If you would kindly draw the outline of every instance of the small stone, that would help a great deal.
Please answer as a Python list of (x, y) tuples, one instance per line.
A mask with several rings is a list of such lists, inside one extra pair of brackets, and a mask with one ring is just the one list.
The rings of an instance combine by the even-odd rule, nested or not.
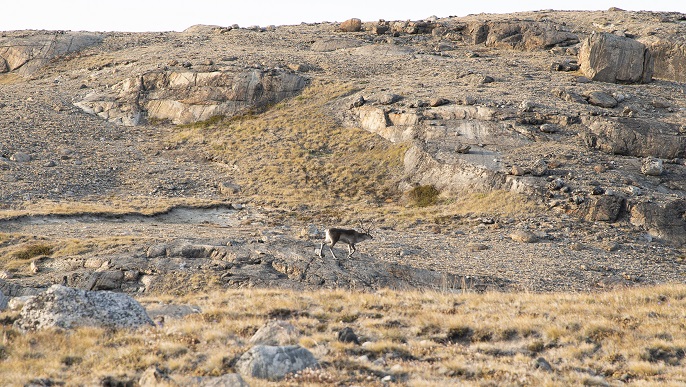
[(230, 182), (223, 182), (219, 184), (219, 192), (224, 195), (233, 195), (237, 194), (241, 191), (241, 187), (238, 185), (234, 183)]
[(643, 193), (641, 189), (635, 186), (628, 186), (627, 189), (628, 194), (632, 196), (641, 196)]
[(558, 190), (562, 189), (565, 185), (564, 181), (562, 179), (558, 178), (549, 183), (548, 185), (548, 189), (552, 191)]
[(359, 340), (357, 336), (354, 332), (352, 328), (348, 327), (344, 327), (338, 334), (338, 341), (348, 343), (353, 343), (358, 345), (360, 344)]
[(542, 357), (540, 357), (534, 361), (534, 369), (536, 369), (547, 372), (552, 372), (553, 370), (551, 365), (547, 360)]
[(662, 174), (664, 169), (662, 160), (657, 158), (648, 157), (648, 158), (643, 159), (641, 169), (641, 173), (645, 175), (654, 176), (658, 176)]
[(17, 152), (10, 156), (10, 160), (16, 162), (27, 162), (31, 161), (31, 157), (29, 154), (22, 152)]
[(47, 162), (44, 165), (44, 167), (52, 167), (56, 166), (56, 165), (55, 161), (51, 160)]
[(351, 104), (351, 108), (355, 108), (363, 106), (365, 103), (366, 102), (363, 96), (358, 96), (360, 97), (355, 98)]
[(526, 230), (516, 230), (510, 234), (510, 238), (514, 241), (524, 243), (534, 243), (538, 241), (538, 238), (536, 234), (530, 231)]
[(606, 242), (601, 244), (601, 248), (609, 252), (613, 252), (619, 250), (620, 247), (618, 243), (614, 242)]
[(603, 187), (599, 186), (593, 186), (591, 189), (591, 195), (603, 195), (606, 191)]
[(542, 176), (548, 173), (548, 165), (546, 161), (541, 159), (534, 161), (534, 163), (530, 169), (532, 175), (535, 176)]
[(607, 171), (607, 166), (600, 164), (596, 165), (593, 168), (596, 173), (603, 173)]
[(511, 175), (517, 176), (521, 176), (525, 174), (526, 172), (524, 169), (518, 166), (514, 165), (511, 169)]
[(390, 93), (387, 93), (382, 95), (379, 99), (379, 103), (383, 105), (389, 105), (394, 103), (400, 100), (402, 98), (398, 95)]
[(583, 250), (583, 246), (582, 244), (577, 242), (574, 242), (569, 245), (569, 249), (573, 251), (579, 251)]
[(486, 250), (489, 248), (488, 246), (484, 244), (474, 243), (470, 243), (466, 246), (468, 251), (472, 252), (476, 252)]
[(528, 100), (524, 100), (526, 101), (522, 101), (519, 107), (522, 112), (532, 112), (536, 106), (537, 105), (533, 102)]
[(444, 105), (449, 103), (449, 101), (448, 100), (443, 98), (438, 97), (430, 100), (429, 105), (432, 107), (436, 107)]
[(560, 128), (556, 125), (552, 124), (544, 124), (539, 127), (540, 131), (544, 133), (555, 133), (559, 132)]
[(384, 377), (381, 380), (382, 382), (389, 383), (393, 381), (393, 377), (390, 375), (388, 375)]
[(610, 95), (604, 92), (598, 91), (593, 91), (588, 94), (588, 102), (592, 105), (601, 107), (606, 108), (612, 108), (616, 107), (618, 103), (616, 99)]
[(461, 100), (462, 104), (467, 105), (475, 105), (477, 101), (476, 98), (470, 95), (466, 95), (468, 96), (464, 96)]

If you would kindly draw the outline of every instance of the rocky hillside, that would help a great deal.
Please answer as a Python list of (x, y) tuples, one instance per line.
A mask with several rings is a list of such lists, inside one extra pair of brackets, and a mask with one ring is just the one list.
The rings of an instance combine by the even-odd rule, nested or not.
[[(322, 287), (472, 289), (556, 291), (684, 281), (683, 247), (686, 242), (686, 153), (683, 40), (686, 14), (609, 11), (601, 12), (541, 12), (396, 21), (328, 23), (262, 28), (195, 26), (181, 33), (97, 33), (61, 31), (14, 31), (2, 33), (0, 48), (0, 254), (4, 268), (2, 290), (9, 295), (34, 294), (54, 284), (129, 292), (183, 292), (184, 288), (278, 286), (297, 289)], [(375, 239), (360, 245), (354, 260), (316, 257), (324, 227), (376, 225)]]

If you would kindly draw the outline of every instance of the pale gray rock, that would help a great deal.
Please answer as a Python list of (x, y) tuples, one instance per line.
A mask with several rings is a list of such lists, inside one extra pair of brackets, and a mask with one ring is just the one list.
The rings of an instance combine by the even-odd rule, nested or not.
[(510, 234), (510, 238), (514, 241), (524, 243), (533, 243), (537, 242), (539, 238), (535, 233), (528, 230), (515, 230)]
[(652, 56), (646, 46), (636, 40), (607, 33), (598, 33), (594, 32), (584, 41), (579, 54), (579, 60), (582, 72), (591, 80), (612, 83), (648, 83), (652, 80), (653, 66)]
[(296, 345), (299, 339), (300, 334), (295, 326), (285, 321), (277, 320), (273, 321), (269, 321), (266, 325), (262, 327), (250, 338), (249, 343), (253, 345), (268, 345), (273, 346)]
[(21, 310), (28, 301), (31, 300), (31, 299), (36, 296), (20, 296), (16, 297), (12, 297), (8, 302), (7, 306), (9, 310), (14, 311)]
[(310, 351), (300, 346), (272, 346), (258, 345), (253, 347), (239, 358), (236, 367), (242, 375), (248, 376), (261, 379), (276, 380), (282, 380), (287, 374), (296, 372), (308, 368), (317, 366), (319, 364)]
[(664, 170), (663, 161), (657, 158), (648, 157), (642, 160), (641, 171), (642, 174), (652, 176), (657, 176), (662, 175)]
[(609, 94), (601, 91), (592, 91), (587, 94), (589, 104), (605, 108), (612, 108), (616, 107), (618, 103), (616, 99)]
[(16, 152), (10, 156), (10, 160), (12, 161), (24, 163), (26, 162), (30, 162), (32, 158), (31, 157), (28, 153), (22, 152)]
[(394, 103), (400, 100), (401, 96), (391, 93), (386, 93), (382, 95), (379, 98), (378, 102), (383, 105), (389, 105)]
[(45, 292), (27, 301), (20, 313), (20, 318), (14, 323), (15, 327), (21, 330), (34, 330), (52, 327), (70, 329), (82, 326), (95, 326), (109, 328), (135, 328), (153, 325), (153, 322), (139, 303), (127, 295), (108, 291), (88, 291), (66, 287), (61, 285), (53, 285)]
[(654, 120), (635, 118), (588, 117), (584, 119), (584, 123), (589, 130), (580, 132), (580, 134), (588, 146), (610, 154), (616, 154), (639, 157), (653, 157), (665, 159), (681, 158), (686, 156), (686, 137), (679, 134), (679, 127), (674, 124), (661, 122)]

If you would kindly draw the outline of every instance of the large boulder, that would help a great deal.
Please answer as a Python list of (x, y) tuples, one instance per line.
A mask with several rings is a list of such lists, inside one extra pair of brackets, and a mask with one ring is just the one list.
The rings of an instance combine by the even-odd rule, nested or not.
[(54, 327), (70, 329), (82, 326), (92, 326), (110, 328), (137, 328), (143, 326), (153, 325), (153, 322), (139, 303), (127, 295), (108, 291), (88, 291), (57, 285), (53, 285), (45, 292), (27, 301), (20, 313), (20, 317), (15, 323), (15, 327), (22, 330), (33, 330)]
[(258, 345), (253, 347), (239, 358), (236, 367), (241, 374), (256, 378), (272, 380), (281, 380), (288, 374), (312, 367), (317, 366), (317, 361), (309, 350), (299, 346), (276, 346)]
[(633, 118), (588, 117), (583, 120), (588, 130), (580, 133), (589, 147), (611, 154), (640, 157), (653, 157), (665, 159), (682, 158), (686, 157), (686, 137), (679, 134), (679, 129), (676, 125), (653, 120)]
[(473, 44), (485, 44), (486, 46), (522, 50), (548, 49), (557, 46), (570, 46), (579, 42), (579, 37), (566, 29), (567, 27), (547, 22), (523, 21), (492, 21), (490, 22), (480, 22), (472, 24), (469, 29), (469, 33)]
[(677, 199), (664, 202), (646, 200), (636, 203), (632, 203), (629, 210), (630, 222), (634, 225), (644, 228), (649, 234), (666, 242), (679, 246), (686, 245), (686, 200), (680, 199)]
[(101, 43), (103, 39), (102, 34), (79, 32), (55, 32), (33, 31), (17, 36), (10, 33), (0, 38), (0, 72), (14, 71), (23, 76), (31, 75), (54, 58), (74, 53)]
[(645, 45), (636, 40), (607, 33), (593, 33), (585, 39), (579, 53), (579, 62), (583, 73), (591, 80), (612, 83), (651, 83), (653, 72), (653, 60), (650, 52)]
[(655, 78), (680, 82), (686, 82), (686, 73), (683, 68), (686, 68), (686, 37), (670, 36), (669, 38), (653, 36), (649, 36), (640, 40), (644, 44), (645, 44), (650, 52), (654, 62), (653, 75)]
[(203, 72), (185, 71), (152, 71), (139, 76), (126, 79), (114, 86), (112, 90), (91, 93), (75, 105), (88, 113), (96, 115), (108, 121), (125, 126), (134, 126), (149, 120), (168, 120), (175, 124), (185, 124), (205, 120), (215, 116), (233, 116), (247, 109), (260, 107), (276, 103), (284, 99), (298, 94), (306, 85), (306, 79), (298, 74), (280, 70), (264, 70), (254, 69), (237, 73), (222, 71)]

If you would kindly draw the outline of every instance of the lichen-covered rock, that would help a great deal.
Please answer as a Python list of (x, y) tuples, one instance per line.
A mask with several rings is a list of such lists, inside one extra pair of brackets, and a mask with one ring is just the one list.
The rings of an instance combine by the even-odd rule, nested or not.
[(15, 327), (24, 330), (33, 330), (54, 327), (69, 329), (84, 326), (93, 326), (109, 328), (135, 328), (154, 324), (142, 306), (132, 298), (124, 294), (107, 291), (88, 291), (57, 285), (53, 285), (45, 292), (27, 301), (20, 313), (20, 317), (15, 323)]
[(607, 33), (593, 33), (584, 41), (579, 54), (579, 60), (582, 72), (591, 80), (612, 83), (648, 83), (652, 80), (653, 68), (653, 62), (651, 54), (645, 45), (636, 40)]
[(270, 321), (256, 332), (251, 338), (249, 342), (255, 345), (292, 345), (297, 343), (300, 335), (296, 327), (285, 321)]
[(288, 374), (296, 372), (307, 368), (316, 366), (318, 364), (311, 352), (304, 348), (299, 346), (273, 346), (260, 345), (252, 347), (248, 352), (243, 354), (237, 362), (236, 367), (241, 374), (256, 378), (272, 380), (281, 380)]

